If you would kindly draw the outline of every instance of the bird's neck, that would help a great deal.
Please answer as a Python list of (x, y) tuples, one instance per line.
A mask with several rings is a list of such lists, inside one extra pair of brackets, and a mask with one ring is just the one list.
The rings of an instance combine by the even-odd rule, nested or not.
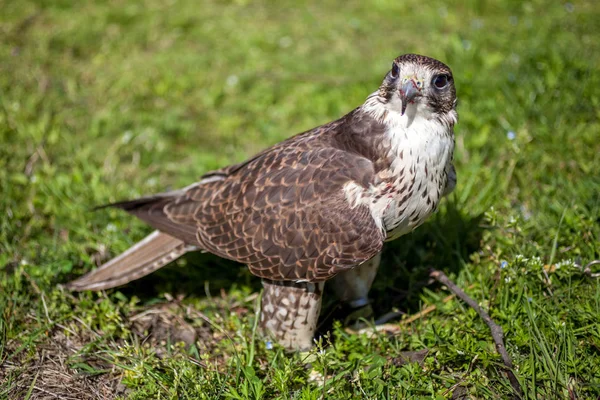
[[(400, 112), (402, 105), (394, 104), (394, 100), (386, 101), (375, 93), (367, 98), (364, 104), (355, 111), (354, 121), (369, 121), (366, 128), (354, 132), (354, 137), (361, 137), (355, 141), (368, 140), (374, 154), (370, 157), (373, 161), (380, 160), (376, 165), (376, 169), (389, 167), (385, 165), (392, 162), (404, 154), (426, 152), (441, 153), (450, 152), (450, 157), (453, 149), (453, 126), (456, 119), (456, 112), (453, 110), (446, 115), (434, 114), (424, 103), (410, 104), (403, 116)], [(438, 154), (443, 159), (447, 158), (445, 154)], [(355, 126), (360, 125), (354, 122)]]

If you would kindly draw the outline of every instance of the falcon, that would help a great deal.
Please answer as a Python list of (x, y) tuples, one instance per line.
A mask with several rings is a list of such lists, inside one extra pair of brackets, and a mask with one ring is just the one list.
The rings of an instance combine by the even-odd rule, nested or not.
[(383, 244), (410, 232), (423, 223), (436, 209), (441, 199), (455, 188), (456, 175), (453, 163), (454, 137), (453, 128), (457, 120), (455, 87), (451, 69), (441, 62), (423, 55), (407, 54), (394, 59), (378, 90), (368, 96), (363, 104), (341, 118), (290, 138), (265, 150), (246, 161), (207, 173), (196, 183), (182, 189), (109, 205), (124, 210), (146, 222), (156, 230), (120, 255), (66, 286), (73, 290), (103, 290), (124, 284), (147, 275), (190, 251), (205, 251), (247, 265), (251, 273), (261, 278), (263, 283), (260, 324), (263, 331), (287, 349), (304, 350), (311, 348), (320, 310), (324, 284), (327, 280), (339, 300), (356, 309), (368, 304), (368, 293), (378, 268)]

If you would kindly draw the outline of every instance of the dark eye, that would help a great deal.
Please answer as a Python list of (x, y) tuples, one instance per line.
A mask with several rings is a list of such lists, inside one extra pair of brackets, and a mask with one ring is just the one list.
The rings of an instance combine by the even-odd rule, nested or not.
[(399, 75), (399, 68), (397, 64), (393, 62), (391, 72), (391, 77), (393, 78), (397, 78)]
[(434, 77), (432, 82), (434, 86), (438, 89), (442, 89), (446, 87), (451, 80), (452, 79), (449, 75), (445, 74), (441, 74)]

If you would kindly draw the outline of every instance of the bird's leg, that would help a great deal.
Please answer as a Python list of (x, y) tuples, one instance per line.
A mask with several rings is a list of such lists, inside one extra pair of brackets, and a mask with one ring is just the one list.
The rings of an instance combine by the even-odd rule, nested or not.
[(298, 283), (286, 281), (277, 281), (263, 280), (263, 292), (261, 302), (261, 328), (266, 335), (271, 337), (288, 350), (296, 350), (300, 351), (309, 350), (313, 344), (313, 340), (321, 307), (321, 302), (324, 283)]
[(381, 258), (381, 252), (369, 260), (361, 265), (352, 269), (339, 274), (328, 282), (341, 302), (352, 310), (357, 310), (362, 309), (360, 313), (357, 317), (371, 317), (372, 311), (371, 307), (364, 307), (369, 305), (368, 294), (377, 272)]

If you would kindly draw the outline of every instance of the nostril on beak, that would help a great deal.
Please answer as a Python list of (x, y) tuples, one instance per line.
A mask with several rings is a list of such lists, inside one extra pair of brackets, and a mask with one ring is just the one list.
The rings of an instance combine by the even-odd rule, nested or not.
[(405, 115), (404, 114), (409, 103), (413, 102), (415, 97), (420, 91), (419, 83), (415, 76), (406, 80), (402, 85), (400, 89), (400, 96), (402, 103), (402, 108), (401, 115)]

